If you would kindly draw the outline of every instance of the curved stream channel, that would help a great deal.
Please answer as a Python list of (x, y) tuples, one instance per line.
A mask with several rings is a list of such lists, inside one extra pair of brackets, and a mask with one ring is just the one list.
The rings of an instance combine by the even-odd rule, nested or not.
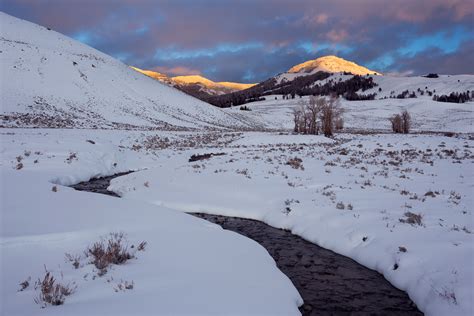
[[(292, 234), (288, 231), (275, 228), (258, 221), (239, 218), (198, 213), (189, 213), (219, 225), (225, 229), (233, 231), (252, 239), (261, 244), (275, 260), (279, 269), (289, 277), (306, 303), (299, 308), (303, 315), (423, 315), (405, 292), (395, 288), (380, 274), (361, 265), (349, 258), (335, 253)], [(115, 193), (107, 190), (111, 179), (128, 173), (120, 173), (112, 176), (94, 179), (71, 186), (77, 190), (99, 193), (118, 197)]]

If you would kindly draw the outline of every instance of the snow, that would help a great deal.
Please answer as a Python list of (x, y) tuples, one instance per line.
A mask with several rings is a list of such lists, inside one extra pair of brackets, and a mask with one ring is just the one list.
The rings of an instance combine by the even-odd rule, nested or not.
[(328, 55), (330, 56), (325, 56), (312, 60), (307, 61), (294, 66), (286, 72), (291, 73), (299, 73), (300, 75), (304, 75), (310, 73), (315, 73), (319, 71), (323, 71), (331, 73), (336, 73), (349, 72), (355, 75), (364, 75), (369, 74), (380, 75), (380, 73), (368, 69), (355, 63), (333, 55)]
[[(391, 124), (389, 119), (392, 115), (400, 113), (405, 109), (412, 115), (413, 131), (422, 132), (451, 132), (470, 133), (474, 132), (474, 101), (468, 102), (462, 104), (437, 102), (428, 97), (419, 97), (412, 99), (387, 99), (368, 101), (348, 101), (341, 98), (341, 105), (344, 110), (343, 116), (345, 128), (361, 130), (391, 131)], [(291, 130), (294, 126), (292, 111), (302, 103), (307, 102), (308, 96), (287, 100), (280, 95), (265, 96), (266, 100), (245, 104), (252, 111), (247, 111), (247, 115), (252, 116), (273, 128)], [(225, 110), (235, 113), (239, 113), (238, 107)], [(444, 91), (451, 91), (448, 87)]]
[[(127, 200), (74, 190), (55, 183), (71, 184), (95, 176), (106, 175), (128, 170), (154, 166), (158, 157), (147, 152), (136, 152), (131, 148), (136, 139), (141, 139), (151, 133), (118, 131), (19, 129), (1, 129), (1, 172), (2, 176), (1, 209), (2, 225), (0, 238), (2, 315), (101, 315), (105, 312), (116, 315), (182, 314), (292, 315), (299, 315), (298, 306), (302, 304), (301, 298), (289, 279), (277, 269), (276, 264), (263, 247), (251, 240), (203, 220), (166, 208), (139, 201)], [(131, 242), (147, 241), (147, 248), (125, 265), (115, 266), (102, 277), (93, 277), (98, 272), (85, 260), (77, 271), (64, 258), (66, 253), (81, 254), (84, 249), (105, 234), (119, 231), (125, 232)], [(78, 287), (62, 306), (48, 306), (43, 309), (33, 301), (38, 294), (32, 286), (18, 293), (19, 283), (31, 276), (33, 281), (44, 275), (44, 265), (63, 283), (75, 282)], [(122, 281), (134, 282), (134, 289), (116, 293), (114, 289)], [(18, 156), (22, 156), (23, 169), (15, 170)], [(67, 162), (71, 152), (76, 153), (76, 158)], [(54, 184), (58, 189), (56, 193), (51, 190)]]
[[(256, 219), (276, 227), (285, 229), (321, 246), (350, 257), (362, 264), (381, 273), (395, 286), (407, 292), (421, 310), (428, 315), (463, 315), (472, 314), (474, 247), (473, 239), (472, 188), (474, 174), (472, 166), (474, 141), (468, 139), (421, 135), (383, 135), (357, 136), (346, 134), (338, 136), (335, 142), (319, 136), (307, 136), (300, 141), (299, 136), (264, 133), (245, 133), (225, 147), (210, 147), (185, 151), (162, 153), (154, 167), (112, 180), (110, 189), (128, 200), (137, 200), (188, 212), (201, 212)], [(208, 160), (188, 163), (186, 157), (204, 152), (226, 152), (224, 156), (215, 156)], [(407, 211), (422, 216), (421, 225), (405, 223)], [(304, 170), (292, 168), (286, 161), (294, 157), (301, 157)], [(338, 203), (344, 203), (344, 209), (338, 209)], [(149, 187), (143, 187), (143, 182), (149, 182)], [(289, 205), (291, 211), (287, 214), (285, 208)]]

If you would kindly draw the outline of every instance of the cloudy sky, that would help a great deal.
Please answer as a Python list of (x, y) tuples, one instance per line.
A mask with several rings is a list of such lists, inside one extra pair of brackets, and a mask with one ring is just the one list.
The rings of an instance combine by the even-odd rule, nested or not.
[(163, 72), (169, 75), (200, 74), (217, 81), (258, 82), (288, 69), (295, 64), (324, 55), (334, 54), (381, 72), (417, 75), (431, 72), (455, 74), (474, 72), (474, 0), (245, 0), (64, 0), (0, 0), (0, 11), (52, 28), (117, 58), (130, 65)]

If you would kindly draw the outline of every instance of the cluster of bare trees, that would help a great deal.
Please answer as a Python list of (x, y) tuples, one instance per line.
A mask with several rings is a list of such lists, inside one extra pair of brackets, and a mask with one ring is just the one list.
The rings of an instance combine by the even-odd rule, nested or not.
[(333, 97), (329, 98), (322, 97), (310, 96), (307, 101), (301, 101), (298, 107), (293, 110), (294, 124), (294, 131), (298, 133), (309, 134), (319, 134), (321, 131), (327, 137), (333, 136), (334, 130), (343, 128), (342, 109), (340, 105), (339, 99)]
[(393, 132), (397, 133), (401, 133), (408, 134), (411, 126), (411, 119), (410, 115), (407, 110), (404, 110), (401, 114), (397, 114), (392, 116), (390, 120), (392, 127)]

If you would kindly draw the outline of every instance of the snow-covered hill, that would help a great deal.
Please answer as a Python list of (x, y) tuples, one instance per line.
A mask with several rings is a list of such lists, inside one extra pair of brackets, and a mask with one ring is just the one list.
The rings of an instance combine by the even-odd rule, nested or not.
[(314, 73), (320, 71), (335, 73), (340, 72), (349, 72), (356, 75), (364, 75), (369, 74), (380, 75), (380, 73), (374, 71), (359, 65), (355, 63), (336, 56), (331, 55), (329, 56), (325, 56), (312, 60), (307, 61), (294, 66), (288, 70), (288, 73)]
[(257, 84), (253, 83), (245, 83), (227, 82), (217, 82), (218, 84), (234, 90), (236, 91), (243, 90), (247, 89)]
[(202, 76), (198, 75), (187, 75), (185, 76), (180, 76), (172, 77), (172, 80), (178, 85), (186, 87), (187, 86), (197, 85), (200, 86), (200, 91), (204, 92), (210, 95), (217, 95), (230, 93), (238, 90), (232, 89), (228, 87), (219, 84)]
[(286, 81), (291, 81), (298, 77), (311, 75), (321, 71), (329, 73), (350, 73), (354, 75), (382, 75), (379, 73), (359, 65), (355, 63), (336, 56), (331, 55), (321, 57), (301, 63), (292, 67), (288, 71), (278, 75), (275, 77), (278, 83)]
[(149, 70), (145, 70), (135, 67), (131, 67), (131, 68), (152, 78), (177, 88), (187, 93), (196, 97), (220, 95), (248, 89), (256, 84), (251, 84), (231, 82), (215, 82), (200, 75), (187, 75), (171, 77), (161, 73)]
[[(349, 130), (383, 132), (391, 132), (391, 125), (389, 118), (395, 114), (401, 113), (405, 108), (412, 115), (412, 132), (447, 132), (474, 133), (474, 102), (463, 103), (465, 104), (436, 102), (428, 98), (419, 98), (412, 99), (388, 99), (368, 101), (348, 101), (341, 98), (341, 105), (343, 109), (344, 129)], [(249, 114), (254, 116), (256, 120), (260, 120), (272, 123), (274, 129), (292, 130), (294, 126), (293, 117), (293, 110), (299, 107), (302, 102), (307, 102), (308, 96), (288, 100), (279, 95), (270, 95), (265, 97), (266, 101), (253, 102), (245, 105), (250, 109)], [(237, 106), (225, 110), (235, 113), (241, 112)]]
[(2, 126), (19, 127), (66, 127), (99, 128), (181, 129), (194, 128), (251, 128), (256, 126), (249, 123), (240, 113), (236, 115), (226, 113), (186, 94), (138, 73), (119, 61), (94, 49), (47, 28), (16, 18), (0, 12), (1, 110)]

